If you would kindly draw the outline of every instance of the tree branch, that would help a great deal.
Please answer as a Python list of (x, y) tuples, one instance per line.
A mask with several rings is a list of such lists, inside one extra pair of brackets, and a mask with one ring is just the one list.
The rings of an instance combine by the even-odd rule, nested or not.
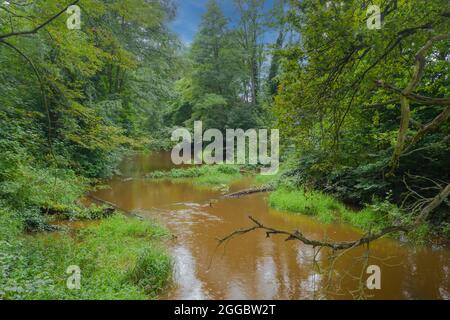
[[(430, 98), (415, 94), (413, 92), (417, 87), (424, 75), (426, 63), (426, 54), (433, 46), (435, 42), (450, 39), (450, 33), (433, 37), (418, 51), (415, 57), (416, 61), (414, 74), (411, 80), (405, 89), (401, 90), (380, 80), (376, 82), (379, 86), (398, 93), (400, 94), (401, 110), (401, 118), (399, 131), (397, 141), (391, 161), (391, 170), (388, 175), (393, 175), (399, 164), (400, 159), (405, 149), (405, 144), (410, 123), (411, 118), (410, 99), (424, 104), (435, 105), (437, 104), (450, 106), (450, 99)], [(414, 144), (418, 141), (428, 132), (435, 129), (441, 124), (447, 120), (450, 114), (450, 110), (447, 108), (443, 113), (436, 118), (433, 122), (421, 129), (413, 140)]]
[[(381, 80), (377, 80), (376, 84), (381, 87), (399, 94), (407, 98), (413, 102), (419, 103), (423, 105), (439, 105), (450, 106), (450, 98), (433, 98), (413, 93), (408, 93), (396, 87)], [(387, 102), (387, 103), (375, 105), (376, 106), (380, 106), (392, 103), (393, 99)]]
[(0, 35), (0, 41), (11, 37), (24, 35), (35, 34), (40, 30), (49, 24), (60, 16), (65, 12), (66, 12), (69, 7), (73, 5), (75, 5), (81, 0), (76, 0), (71, 3), (71, 4), (67, 5), (64, 9), (59, 12), (33, 29), (29, 30), (15, 32), (11, 32), (6, 34)]
[(386, 228), (377, 233), (367, 235), (355, 241), (345, 242), (334, 242), (322, 241), (310, 239), (305, 236), (299, 231), (290, 232), (282, 230), (279, 230), (265, 226), (254, 218), (250, 216), (249, 218), (254, 224), (254, 226), (250, 228), (238, 230), (223, 238), (218, 240), (220, 245), (236, 237), (244, 235), (258, 230), (262, 230), (266, 232), (267, 237), (274, 235), (283, 235), (287, 237), (285, 241), (291, 241), (296, 240), (313, 247), (326, 247), (337, 251), (350, 249), (358, 247), (379, 239), (389, 234), (396, 232), (408, 232), (410, 228), (403, 226), (395, 226)]
[(239, 198), (245, 196), (254, 194), (259, 193), (263, 193), (273, 191), (274, 188), (269, 186), (264, 187), (247, 189), (237, 192), (225, 195), (224, 198)]

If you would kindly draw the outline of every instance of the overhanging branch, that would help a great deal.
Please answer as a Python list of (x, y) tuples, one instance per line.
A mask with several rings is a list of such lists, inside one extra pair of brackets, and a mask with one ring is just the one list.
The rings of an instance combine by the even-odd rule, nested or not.
[[(446, 98), (430, 98), (413, 93), (424, 76), (426, 63), (426, 54), (433, 46), (437, 42), (450, 39), (450, 34), (445, 34), (436, 36), (428, 40), (426, 44), (418, 51), (415, 57), (416, 62), (413, 76), (405, 89), (401, 90), (381, 80), (376, 81), (378, 86), (389, 90), (398, 93), (401, 106), (401, 117), (400, 126), (397, 138), (397, 142), (392, 156), (391, 165), (391, 170), (388, 175), (393, 175), (399, 165), (400, 159), (405, 150), (407, 135), (411, 120), (412, 120), (410, 106), (411, 100), (426, 105), (439, 105), (450, 106), (450, 99)], [(435, 129), (441, 124), (447, 120), (449, 116), (449, 107), (438, 116), (433, 122), (426, 126), (414, 137), (413, 142), (415, 144), (430, 131)]]
[(36, 27), (30, 30), (20, 31), (7, 33), (7, 34), (0, 35), (0, 41), (11, 37), (18, 36), (26, 35), (35, 34), (41, 30), (43, 28), (52, 22), (64, 13), (65, 13), (70, 6), (75, 5), (81, 0), (76, 0), (74, 1), (59, 12), (54, 15)]

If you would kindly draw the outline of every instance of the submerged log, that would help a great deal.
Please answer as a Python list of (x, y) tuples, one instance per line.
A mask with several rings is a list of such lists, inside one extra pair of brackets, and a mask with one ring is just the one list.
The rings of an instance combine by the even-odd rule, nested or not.
[(115, 204), (107, 201), (105, 200), (103, 200), (91, 195), (87, 195), (86, 197), (94, 201), (95, 202), (102, 204), (120, 211), (126, 212), (126, 211), (120, 208)]
[(225, 195), (224, 198), (238, 198), (254, 194), (259, 193), (261, 193), (270, 192), (274, 190), (274, 188), (269, 186), (265, 186), (265, 187), (247, 189), (233, 193)]
[(106, 205), (111, 209), (119, 211), (131, 216), (132, 216), (141, 220), (145, 220), (146, 219), (142, 216), (134, 212), (130, 212), (120, 207), (115, 204), (102, 199), (96, 197), (91, 195), (89, 195), (85, 196), (95, 202)]

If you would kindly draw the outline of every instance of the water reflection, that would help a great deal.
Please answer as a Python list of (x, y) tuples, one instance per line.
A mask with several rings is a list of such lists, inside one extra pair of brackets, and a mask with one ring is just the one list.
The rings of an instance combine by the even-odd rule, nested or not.
[(173, 256), (175, 257), (175, 261), (174, 270), (175, 268), (174, 280), (177, 286), (177, 296), (173, 299), (201, 300), (205, 300), (209, 298), (206, 294), (202, 281), (197, 278), (196, 272), (197, 268), (195, 259), (188, 248), (181, 246), (177, 246), (173, 248)]

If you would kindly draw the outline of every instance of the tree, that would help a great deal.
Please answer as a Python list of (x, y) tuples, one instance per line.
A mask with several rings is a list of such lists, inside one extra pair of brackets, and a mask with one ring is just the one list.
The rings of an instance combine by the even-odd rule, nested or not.
[(220, 95), (228, 99), (233, 100), (236, 94), (233, 84), (235, 80), (235, 68), (233, 58), (233, 47), (228, 29), (227, 30), (228, 22), (216, 0), (210, 0), (207, 4), (207, 11), (203, 17), (199, 30), (195, 37), (192, 47), (191, 55), (194, 65), (193, 76), (193, 84), (196, 91), (193, 95), (197, 98), (204, 94), (213, 94)]
[[(59, 160), (59, 165), (68, 164), (79, 171), (93, 176), (109, 174), (117, 153), (123, 146), (138, 145), (133, 142), (161, 127), (163, 110), (161, 110), (171, 97), (171, 90), (176, 74), (172, 66), (177, 64), (177, 40), (168, 30), (166, 23), (172, 15), (170, 1), (152, 2), (141, 0), (113, 1), (84, 0), (61, 3), (53, 1), (42, 1), (37, 4), (25, 6), (15, 2), (1, 4), (0, 11), (1, 24), (0, 29), (1, 75), (4, 80), (1, 90), (2, 111), (8, 112), (10, 118), (19, 117), (19, 113), (34, 114), (34, 120), (48, 137), (46, 152)], [(82, 30), (69, 30), (66, 26), (66, 9), (75, 3), (82, 8)], [(25, 70), (20, 70), (15, 66), (25, 64)]]
[(239, 26), (236, 32), (239, 45), (241, 49), (242, 63), (246, 71), (246, 77), (242, 78), (243, 84), (244, 96), (246, 101), (254, 105), (258, 103), (259, 92), (261, 85), (261, 69), (264, 57), (264, 49), (261, 37), (264, 32), (264, 22), (263, 9), (265, 1), (261, 0), (235, 0), (236, 6), (240, 15)]
[[(339, 6), (311, 0), (299, 2), (292, 1), (288, 18), (289, 28), (298, 33), (298, 41), (281, 50), (281, 74), (278, 94), (275, 99), (275, 106), (281, 129), (287, 142), (295, 144), (298, 158), (297, 172), (301, 172), (301, 180), (317, 188), (325, 188), (346, 200), (361, 204), (371, 202), (374, 197), (385, 198), (387, 194), (392, 194), (390, 200), (414, 209), (411, 197), (405, 197), (412, 190), (423, 189), (423, 198), (432, 199), (436, 196), (434, 181), (444, 190), (450, 179), (450, 174), (447, 164), (450, 150), (447, 138), (449, 134), (447, 101), (450, 94), (446, 75), (448, 68), (448, 40), (433, 41), (449, 33), (448, 14), (450, 7), (446, 1), (387, 1), (381, 8), (383, 24), (381, 30), (370, 30), (367, 26), (367, 3), (357, 0)], [(409, 175), (427, 178), (411, 180)], [(438, 210), (445, 211), (445, 201)]]

